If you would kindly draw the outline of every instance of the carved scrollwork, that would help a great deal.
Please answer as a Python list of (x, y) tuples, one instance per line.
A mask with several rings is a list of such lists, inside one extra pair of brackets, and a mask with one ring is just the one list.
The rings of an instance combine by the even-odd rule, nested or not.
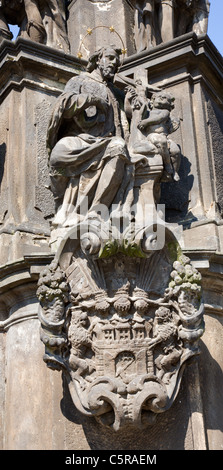
[(83, 234), (81, 238), (81, 247), (83, 252), (87, 255), (90, 254), (88, 255), (98, 254), (101, 247), (101, 242), (99, 236), (94, 233), (86, 232), (88, 233)]

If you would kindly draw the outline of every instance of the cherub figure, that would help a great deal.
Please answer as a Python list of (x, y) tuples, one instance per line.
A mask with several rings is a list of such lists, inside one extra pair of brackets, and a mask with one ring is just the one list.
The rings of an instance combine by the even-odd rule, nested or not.
[(142, 133), (139, 126), (143, 119), (149, 116), (150, 108), (150, 99), (153, 93), (160, 91), (160, 88), (148, 85), (145, 87), (140, 79), (136, 79), (133, 84), (128, 85), (125, 90), (126, 95), (125, 98), (125, 108), (126, 114), (130, 122), (130, 135), (129, 140), (128, 147), (131, 157), (131, 159), (134, 163), (137, 162), (139, 157), (153, 155), (159, 151)]
[(142, 117), (138, 124), (138, 128), (150, 143), (152, 144), (151, 153), (158, 153), (162, 156), (165, 170), (167, 176), (172, 176), (175, 181), (179, 181), (179, 176), (178, 172), (180, 163), (180, 149), (178, 145), (169, 138), (169, 134), (175, 131), (179, 126), (179, 121), (171, 118), (170, 113), (173, 108), (174, 97), (169, 93), (165, 91), (160, 91), (153, 94), (150, 104), (151, 108), (149, 115), (145, 118)]

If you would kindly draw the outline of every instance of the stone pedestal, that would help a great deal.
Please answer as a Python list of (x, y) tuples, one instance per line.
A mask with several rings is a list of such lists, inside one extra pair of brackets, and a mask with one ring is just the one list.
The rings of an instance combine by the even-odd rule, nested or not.
[[(222, 318), (223, 313), (222, 290), (223, 283), (222, 184), (222, 58), (207, 37), (190, 34), (145, 52), (129, 57), (125, 60), (121, 73), (128, 77), (139, 76), (142, 68), (142, 75), (147, 75), (149, 83), (165, 87), (176, 97), (175, 106), (176, 115), (180, 115), (181, 123), (173, 138), (181, 145), (182, 159), (180, 171), (181, 180), (176, 183), (163, 183), (160, 201), (166, 204), (167, 223), (174, 227), (182, 249), (202, 274), (205, 306), (206, 331), (202, 340), (202, 354), (188, 368), (184, 376), (179, 394), (172, 408), (158, 417), (148, 431), (129, 429), (116, 432), (99, 424), (92, 418), (83, 417), (74, 407), (66, 382), (62, 383), (63, 373), (49, 371), (42, 360), (43, 346), (39, 337), (38, 303), (36, 296), (37, 283), (41, 270), (52, 261), (52, 254), (49, 245), (50, 222), (54, 209), (52, 197), (47, 187), (49, 185), (45, 134), (51, 107), (69, 79), (80, 70), (83, 64), (72, 56), (20, 39), (13, 43), (3, 41), (0, 48), (0, 102), (1, 108), (0, 127), (2, 138), (0, 149), (1, 266), (0, 285), (0, 398), (1, 402), (0, 423), (0, 448), (18, 450), (26, 449), (107, 450), (187, 450), (222, 449), (223, 423), (221, 398), (222, 382)], [(70, 33), (72, 54), (76, 55), (76, 47), (79, 43), (74, 32)], [(105, 2), (99, 13), (104, 16), (110, 2)], [(70, 4), (70, 23), (73, 14), (77, 1)], [(88, 2), (92, 9), (100, 8), (97, 3)], [(85, 16), (85, 27), (92, 27)]]

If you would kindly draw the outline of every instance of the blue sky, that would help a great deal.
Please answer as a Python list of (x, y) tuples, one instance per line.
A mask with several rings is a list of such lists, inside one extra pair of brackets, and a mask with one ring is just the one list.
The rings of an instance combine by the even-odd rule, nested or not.
[(222, 55), (223, 57), (223, 0), (210, 0), (211, 4), (210, 9), (209, 21), (208, 30), (208, 34), (210, 38), (219, 51)]
[[(223, 0), (210, 0), (211, 3), (209, 19), (208, 34), (210, 38), (221, 54), (223, 55)], [(16, 27), (11, 27), (12, 32), (16, 34), (17, 34), (18, 28)]]

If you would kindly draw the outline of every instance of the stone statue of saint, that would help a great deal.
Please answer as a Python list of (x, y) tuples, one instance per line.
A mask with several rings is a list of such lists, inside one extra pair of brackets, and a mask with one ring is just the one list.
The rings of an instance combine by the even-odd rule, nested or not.
[(175, 8), (175, 36), (179, 36), (188, 32), (193, 31), (198, 35), (207, 33), (210, 4), (209, 0), (177, 0)]
[(128, 0), (128, 3), (135, 8), (135, 43), (137, 52), (152, 48), (162, 42), (166, 42), (176, 37), (192, 31), (198, 35), (207, 33), (210, 4), (209, 0)]
[(7, 24), (17, 24), (20, 28), (20, 35), (25, 38), (39, 43), (43, 43), (62, 50), (67, 53), (69, 52), (69, 43), (66, 30), (66, 0), (1, 0), (0, 5), (0, 38), (4, 38), (11, 39), (12, 37)]
[(102, 48), (91, 56), (86, 71), (70, 79), (66, 86), (64, 91), (58, 99), (52, 113), (51, 119), (49, 124), (47, 142), (49, 153), (49, 162), (51, 177), (51, 188), (55, 196), (57, 214), (54, 220), (54, 226), (69, 226), (80, 220), (78, 215), (83, 200), (87, 205), (87, 213), (96, 214), (98, 205), (103, 204), (108, 208), (113, 204), (119, 204), (123, 199), (126, 182), (126, 175), (125, 166), (130, 163), (125, 139), (128, 133), (128, 123), (123, 107), (124, 100), (121, 91), (115, 87), (113, 83), (115, 74), (120, 64), (119, 58), (121, 51), (111, 45)]
[(25, 13), (24, 11), (24, 7), (23, 0), (0, 0), (0, 41), (3, 39), (12, 39), (13, 36), (9, 29), (8, 24), (17, 24), (21, 23)]
[(130, 2), (135, 8), (135, 43), (137, 52), (140, 52), (146, 49), (150, 49), (156, 45), (160, 42), (160, 37), (158, 25), (158, 20), (156, 6), (158, 2), (157, 0), (135, 0)]

